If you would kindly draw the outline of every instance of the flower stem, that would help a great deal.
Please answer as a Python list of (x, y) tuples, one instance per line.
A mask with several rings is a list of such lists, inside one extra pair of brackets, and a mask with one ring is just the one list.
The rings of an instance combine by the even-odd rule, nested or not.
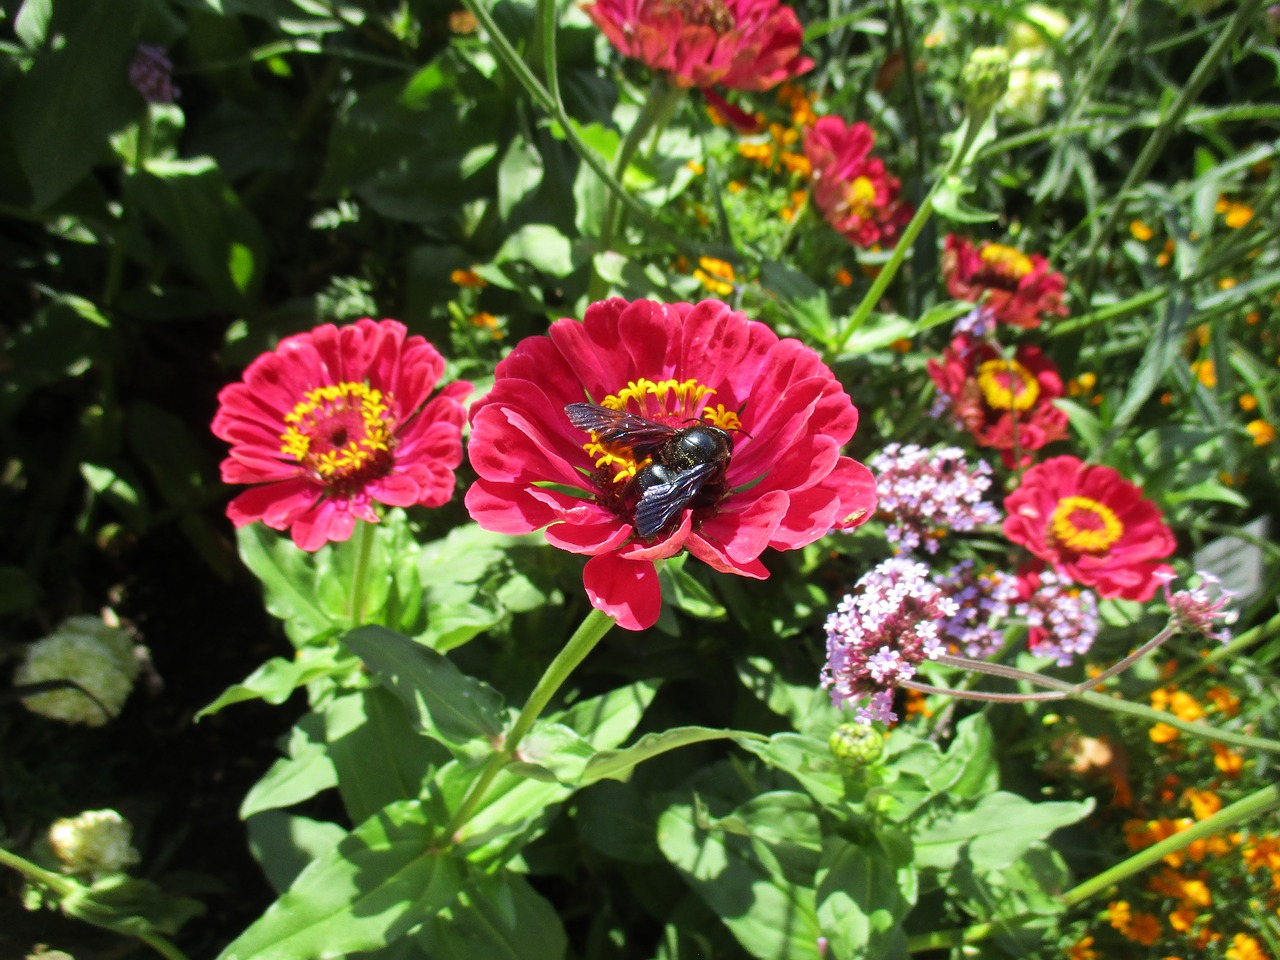
[(520, 743), (564, 682), (616, 622), (611, 616), (593, 608), (547, 668), (528, 698), (518, 717), (505, 738), (502, 749), (493, 754), (479, 777), (473, 784), (449, 824), (446, 836), (456, 839), (458, 833), (478, 808), (490, 786), (499, 773), (515, 756)]
[[(47, 890), (61, 900), (83, 890), (83, 885), (72, 879), (45, 869), (0, 846), (0, 865), (7, 866), (22, 874), (31, 882)], [(77, 917), (92, 925), (123, 935), (130, 936), (143, 941), (168, 960), (187, 960), (186, 955), (162, 936), (154, 932), (120, 929), (119, 925), (108, 922), (98, 922), (82, 917)], [(136, 925), (138, 918), (129, 916), (130, 925)]]
[(1200, 821), (1188, 828), (1162, 840), (1069, 890), (1061, 897), (1067, 906), (1074, 906), (1145, 869), (1170, 854), (1186, 848), (1192, 843), (1250, 820), (1280, 806), (1280, 785), (1270, 785), (1220, 810), (1210, 817)]
[(958, 144), (951, 157), (899, 238), (888, 261), (876, 276), (872, 284), (851, 316), (827, 346), (828, 360), (834, 360), (853, 334), (863, 326), (896, 274), (919, 234), (932, 216), (934, 199), (965, 162), (979, 138), (980, 131), (989, 119), (989, 116), (970, 116), (957, 134)]
[(360, 520), (355, 534), (356, 542), (356, 556), (353, 571), (351, 593), (351, 621), (350, 625), (352, 629), (363, 625), (368, 591), (368, 571), (375, 537), (372, 524), (367, 521)]

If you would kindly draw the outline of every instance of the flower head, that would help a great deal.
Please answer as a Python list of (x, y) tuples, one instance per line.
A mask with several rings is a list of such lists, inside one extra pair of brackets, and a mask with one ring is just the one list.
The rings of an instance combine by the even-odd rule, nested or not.
[(1175, 576), (1171, 570), (1165, 568), (1156, 575), (1161, 584), (1171, 616), (1180, 630), (1187, 633), (1198, 633), (1224, 644), (1231, 640), (1230, 632), (1227, 628), (1237, 620), (1238, 612), (1226, 608), (1236, 596), (1233, 592), (1222, 588), (1220, 580), (1215, 576), (1206, 572), (1198, 572), (1199, 586), (1171, 592), (1170, 585)]
[(443, 505), (454, 493), (454, 471), (462, 459), (461, 432), (466, 413), (461, 401), (472, 390), (469, 382), (453, 382), (430, 397), (445, 368), (441, 354), (421, 336), (408, 337), (403, 323), (365, 319), (340, 329), (328, 324), (283, 340), (275, 350), (257, 358), (246, 370), (242, 381), (222, 389), (212, 432), (233, 445), (222, 465), (222, 479), (228, 483), (260, 484), (234, 498), (226, 512), (237, 528), (259, 520), (276, 530), (290, 529), (294, 542), (312, 552), (330, 541), (348, 540), (358, 519), (377, 523), (373, 502), (402, 507)]
[(799, 54), (804, 34), (794, 11), (776, 0), (594, 0), (583, 8), (616, 49), (625, 56), (642, 61), (652, 70), (665, 74), (674, 86), (763, 91), (812, 68), (813, 61)]
[(89, 875), (94, 878), (123, 871), (129, 866), (138, 862), (139, 856), (132, 846), (132, 825), (115, 810), (85, 811), (76, 817), (59, 819), (53, 823), (48, 832), (49, 844), (60, 862), (65, 873)]
[(1031, 462), (1025, 452), (1037, 450), (1066, 436), (1069, 418), (1051, 402), (1063, 395), (1063, 383), (1055, 365), (1036, 346), (1019, 345), (1012, 359), (1005, 359), (997, 347), (963, 333), (955, 337), (940, 359), (928, 360), (928, 372), (957, 419), (972, 434), (979, 445), (1000, 450), (1007, 467)]
[(1039, 254), (1026, 255), (1012, 247), (985, 241), (976, 246), (963, 237), (952, 234), (945, 239), (942, 264), (949, 293), (955, 298), (987, 305), (999, 322), (1023, 328), (1036, 328), (1045, 314), (1065, 316), (1067, 311), (1062, 301), (1066, 281), (1062, 274), (1050, 271), (1047, 260)]
[(1060, 456), (1035, 465), (1026, 472), (1019, 487), (1005, 499), (1004, 535), (1052, 565), (1059, 574), (1079, 584), (1094, 587), (1101, 596), (1145, 601), (1151, 598), (1160, 583), (1159, 573), (1169, 568), (1159, 560), (1172, 554), (1177, 544), (1156, 506), (1142, 496), (1142, 491), (1109, 467), (1086, 464), (1073, 456)]
[(821, 677), (823, 686), (829, 688), (835, 705), (870, 697), (869, 703), (859, 708), (856, 718), (859, 723), (892, 722), (898, 718), (892, 711), (892, 692), (897, 683), (914, 678), (917, 665), (925, 659), (934, 659), (947, 651), (940, 637), (940, 622), (959, 613), (958, 604), (930, 580), (927, 566), (903, 558), (885, 560), (857, 582), (854, 593), (846, 596), (827, 620), (827, 662)]
[(923, 545), (929, 554), (936, 552), (941, 539), (949, 530), (970, 531), (983, 524), (993, 524), (1001, 520), (997, 508), (983, 498), (991, 483), (991, 468), (981, 459), (971, 468), (966, 464), (963, 451), (955, 446), (931, 450), (916, 446), (893, 443), (868, 460), (868, 464), (876, 475), (877, 492), (879, 499), (878, 512), (889, 519), (886, 535), (896, 552), (909, 552)]
[(840, 117), (825, 116), (818, 119), (805, 133), (804, 148), (812, 173), (814, 201), (828, 222), (856, 246), (867, 248), (878, 243), (893, 243), (914, 212), (912, 207), (899, 199), (900, 181), (888, 174), (882, 160), (869, 156), (875, 141), (874, 131), (865, 123), (846, 124)]
[(1028, 647), (1035, 655), (1055, 658), (1059, 666), (1069, 666), (1075, 656), (1083, 656), (1093, 646), (1100, 626), (1095, 595), (1092, 591), (1075, 586), (1050, 570), (1027, 568), (1017, 576), (1017, 602), (1014, 608), (1015, 615), (1025, 620), (1029, 630)]
[(81, 616), (68, 619), (52, 634), (30, 645), (15, 673), (14, 684), (23, 685), (62, 680), (73, 682), (83, 690), (68, 688), (24, 697), (22, 703), (31, 711), (63, 722), (100, 726), (119, 713), (141, 670), (132, 639), (124, 630), (107, 624), (99, 617)]
[(1000, 650), (1003, 645), (1003, 635), (1011, 608), (1018, 595), (1017, 581), (1013, 576), (991, 569), (979, 570), (972, 560), (965, 560), (933, 581), (957, 606), (956, 613), (946, 618), (940, 625), (940, 636), (949, 648), (971, 658), (984, 658)]
[[(780, 339), (767, 327), (717, 301), (672, 304), (616, 299), (590, 305), (582, 322), (566, 318), (551, 325), (549, 335), (525, 339), (497, 366), (495, 387), (472, 407), (471, 462), (479, 476), (465, 498), (472, 517), (487, 529), (516, 535), (544, 528), (552, 546), (590, 556), (583, 578), (591, 602), (629, 630), (652, 626), (661, 610), (661, 595), (654, 562), (686, 550), (719, 571), (763, 580), (769, 574), (759, 558), (766, 547), (794, 550), (831, 531), (865, 522), (876, 507), (874, 480), (867, 468), (838, 452), (857, 428), (857, 411), (837, 380), (814, 351), (795, 340)], [(565, 407), (588, 403), (651, 423), (645, 433), (669, 436), (701, 421), (722, 431), (728, 452), (683, 505), (648, 538), (638, 535), (637, 508), (655, 479), (653, 445), (629, 447), (607, 431), (575, 427)], [(679, 481), (685, 466), (674, 466), (666, 480)]]
[(127, 72), (129, 81), (148, 103), (173, 103), (181, 92), (171, 81), (172, 64), (164, 47), (150, 44), (138, 44), (136, 51), (128, 66)]

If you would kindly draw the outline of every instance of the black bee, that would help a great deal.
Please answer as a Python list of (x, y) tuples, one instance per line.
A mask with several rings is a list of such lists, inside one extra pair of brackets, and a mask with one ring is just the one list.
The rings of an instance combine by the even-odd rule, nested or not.
[(624, 493), (624, 500), (633, 504), (634, 527), (639, 535), (647, 540), (658, 536), (673, 523), (683, 510), (703, 494), (702, 500), (712, 502), (720, 496), (733, 448), (732, 438), (724, 429), (700, 421), (678, 428), (622, 411), (583, 402), (566, 405), (565, 412), (575, 428), (593, 433), (596, 442), (608, 449), (628, 449), (637, 461), (648, 458), (652, 461), (639, 469)]

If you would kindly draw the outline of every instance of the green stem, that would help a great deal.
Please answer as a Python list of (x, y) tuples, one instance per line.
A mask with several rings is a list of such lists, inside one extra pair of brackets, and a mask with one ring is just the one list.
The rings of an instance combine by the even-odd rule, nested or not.
[(353, 573), (351, 592), (351, 621), (350, 625), (352, 629), (363, 625), (368, 591), (368, 571), (375, 537), (372, 523), (365, 521), (357, 521), (358, 525), (355, 533), (356, 545), (356, 556)]
[(514, 758), (520, 743), (564, 682), (616, 622), (611, 616), (593, 608), (548, 667), (529, 696), (521, 712), (505, 738), (502, 749), (493, 754), (478, 779), (474, 782), (448, 827), (447, 836), (454, 838), (478, 808), (486, 792), (502, 769)]
[(978, 134), (988, 118), (970, 116), (958, 137), (959, 143), (946, 165), (903, 232), (890, 257), (853, 313), (828, 346), (828, 361), (834, 360), (853, 334), (863, 326), (896, 274), (918, 235), (930, 219), (933, 211), (933, 201), (948, 180), (958, 172), (978, 138)]
[(1194, 842), (1228, 830), (1238, 824), (1246, 822), (1280, 806), (1280, 785), (1270, 785), (1222, 809), (1212, 816), (1133, 855), (1115, 866), (1067, 891), (1061, 898), (1068, 907), (1076, 905), (1160, 861), (1163, 857), (1184, 849)]
[(1216, 662), (1234, 657), (1242, 651), (1261, 641), (1280, 634), (1280, 613), (1268, 621), (1242, 633), (1223, 646), (1215, 649), (1202, 658), (1191, 664), (1178, 673), (1169, 681), (1170, 685), (1180, 686)]
[[(72, 879), (45, 869), (0, 846), (0, 865), (7, 866), (22, 874), (31, 882), (49, 891), (60, 900), (84, 891), (83, 885)], [(110, 922), (98, 922), (82, 917), (77, 917), (92, 925), (123, 935), (130, 936), (143, 941), (168, 960), (189, 960), (184, 953), (160, 935), (150, 931), (125, 930)], [(129, 921), (136, 922), (137, 918), (129, 917)]]
[(1070, 697), (1101, 709), (1136, 716), (1153, 723), (1160, 722), (1202, 738), (1242, 747), (1280, 754), (1280, 743), (1274, 740), (1220, 730), (1209, 725), (1182, 720), (1175, 715), (1116, 697), (1102, 694), (1092, 691), (1083, 691)]
[(1146, 177), (1155, 161), (1163, 154), (1171, 138), (1194, 101), (1217, 71), (1223, 58), (1258, 15), (1263, 0), (1244, 0), (1226, 28), (1221, 32), (1180, 90), (1177, 98), (1152, 133), (1116, 194), (1116, 199), (1102, 225), (1096, 233), (1082, 259), (1087, 265), (1082, 302), (1088, 303), (1091, 299), (1099, 271), (1098, 251), (1101, 246), (1112, 234), (1116, 226), (1127, 210), (1132, 189)]

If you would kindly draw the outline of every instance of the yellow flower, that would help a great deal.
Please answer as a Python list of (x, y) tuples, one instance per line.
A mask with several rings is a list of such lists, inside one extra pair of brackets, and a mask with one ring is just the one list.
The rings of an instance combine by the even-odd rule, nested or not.
[(690, 159), (685, 165), (693, 174), (700, 175), (705, 172), (705, 168), (703, 164), (695, 160)]
[(1172, 256), (1176, 249), (1175, 241), (1171, 238), (1166, 241), (1162, 252), (1158, 254), (1155, 261), (1158, 267), (1165, 267), (1170, 263)]
[(700, 269), (694, 271), (693, 276), (701, 282), (706, 289), (721, 296), (726, 296), (733, 292), (734, 271), (732, 265), (724, 261), (708, 257), (700, 257), (699, 262)]
[(1263, 419), (1256, 419), (1246, 424), (1246, 430), (1252, 435), (1254, 446), (1263, 446), (1272, 442), (1276, 436), (1276, 429)]
[(1196, 699), (1184, 691), (1174, 691), (1170, 698), (1170, 710), (1181, 720), (1191, 722), (1199, 720), (1204, 717), (1204, 711)]
[(493, 339), (502, 339), (504, 335), (498, 318), (492, 314), (487, 312), (480, 312), (469, 317), (469, 323), (476, 328), (489, 331)]
[(1246, 225), (1250, 222), (1253, 216), (1253, 211), (1248, 205), (1237, 203), (1230, 203), (1225, 211), (1224, 222), (1230, 229), (1237, 229)]
[(1229, 692), (1225, 687), (1215, 686), (1208, 689), (1205, 694), (1207, 699), (1220, 711), (1231, 717), (1238, 715), (1240, 706), (1239, 699)]
[(1236, 933), (1232, 939), (1232, 946), (1227, 949), (1225, 953), (1226, 960), (1270, 960), (1269, 956), (1263, 949), (1256, 939), (1245, 933)]
[(1222, 808), (1222, 800), (1220, 796), (1211, 790), (1202, 790), (1195, 788), (1188, 788), (1183, 795), (1183, 800), (1191, 807), (1193, 814), (1197, 820), (1203, 820), (1216, 813)]
[(1221, 278), (1218, 282), (1219, 289), (1224, 290), (1233, 289), (1236, 285), (1236, 280), (1232, 278)]
[(1132, 236), (1136, 239), (1142, 242), (1147, 242), (1153, 237), (1154, 231), (1146, 224), (1140, 220), (1133, 220), (1130, 225), (1130, 231)]
[(1243, 759), (1240, 754), (1233, 751), (1222, 744), (1211, 741), (1210, 746), (1214, 754), (1214, 763), (1216, 768), (1224, 774), (1230, 777), (1238, 777), (1242, 769)]
[(1195, 373), (1200, 383), (1207, 388), (1213, 389), (1217, 384), (1216, 370), (1212, 358), (1191, 363), (1190, 367), (1193, 373)]
[(1251, 394), (1243, 394), (1238, 401), (1240, 407), (1243, 411), (1250, 412), (1256, 409), (1258, 405), (1256, 397)]
[(1153, 743), (1164, 744), (1169, 743), (1175, 740), (1179, 737), (1179, 731), (1175, 728), (1163, 722), (1159, 722), (1150, 728), (1149, 736)]
[(1068, 960), (1098, 960), (1099, 954), (1093, 947), (1095, 940), (1091, 935), (1085, 935), (1068, 949), (1067, 954)]

